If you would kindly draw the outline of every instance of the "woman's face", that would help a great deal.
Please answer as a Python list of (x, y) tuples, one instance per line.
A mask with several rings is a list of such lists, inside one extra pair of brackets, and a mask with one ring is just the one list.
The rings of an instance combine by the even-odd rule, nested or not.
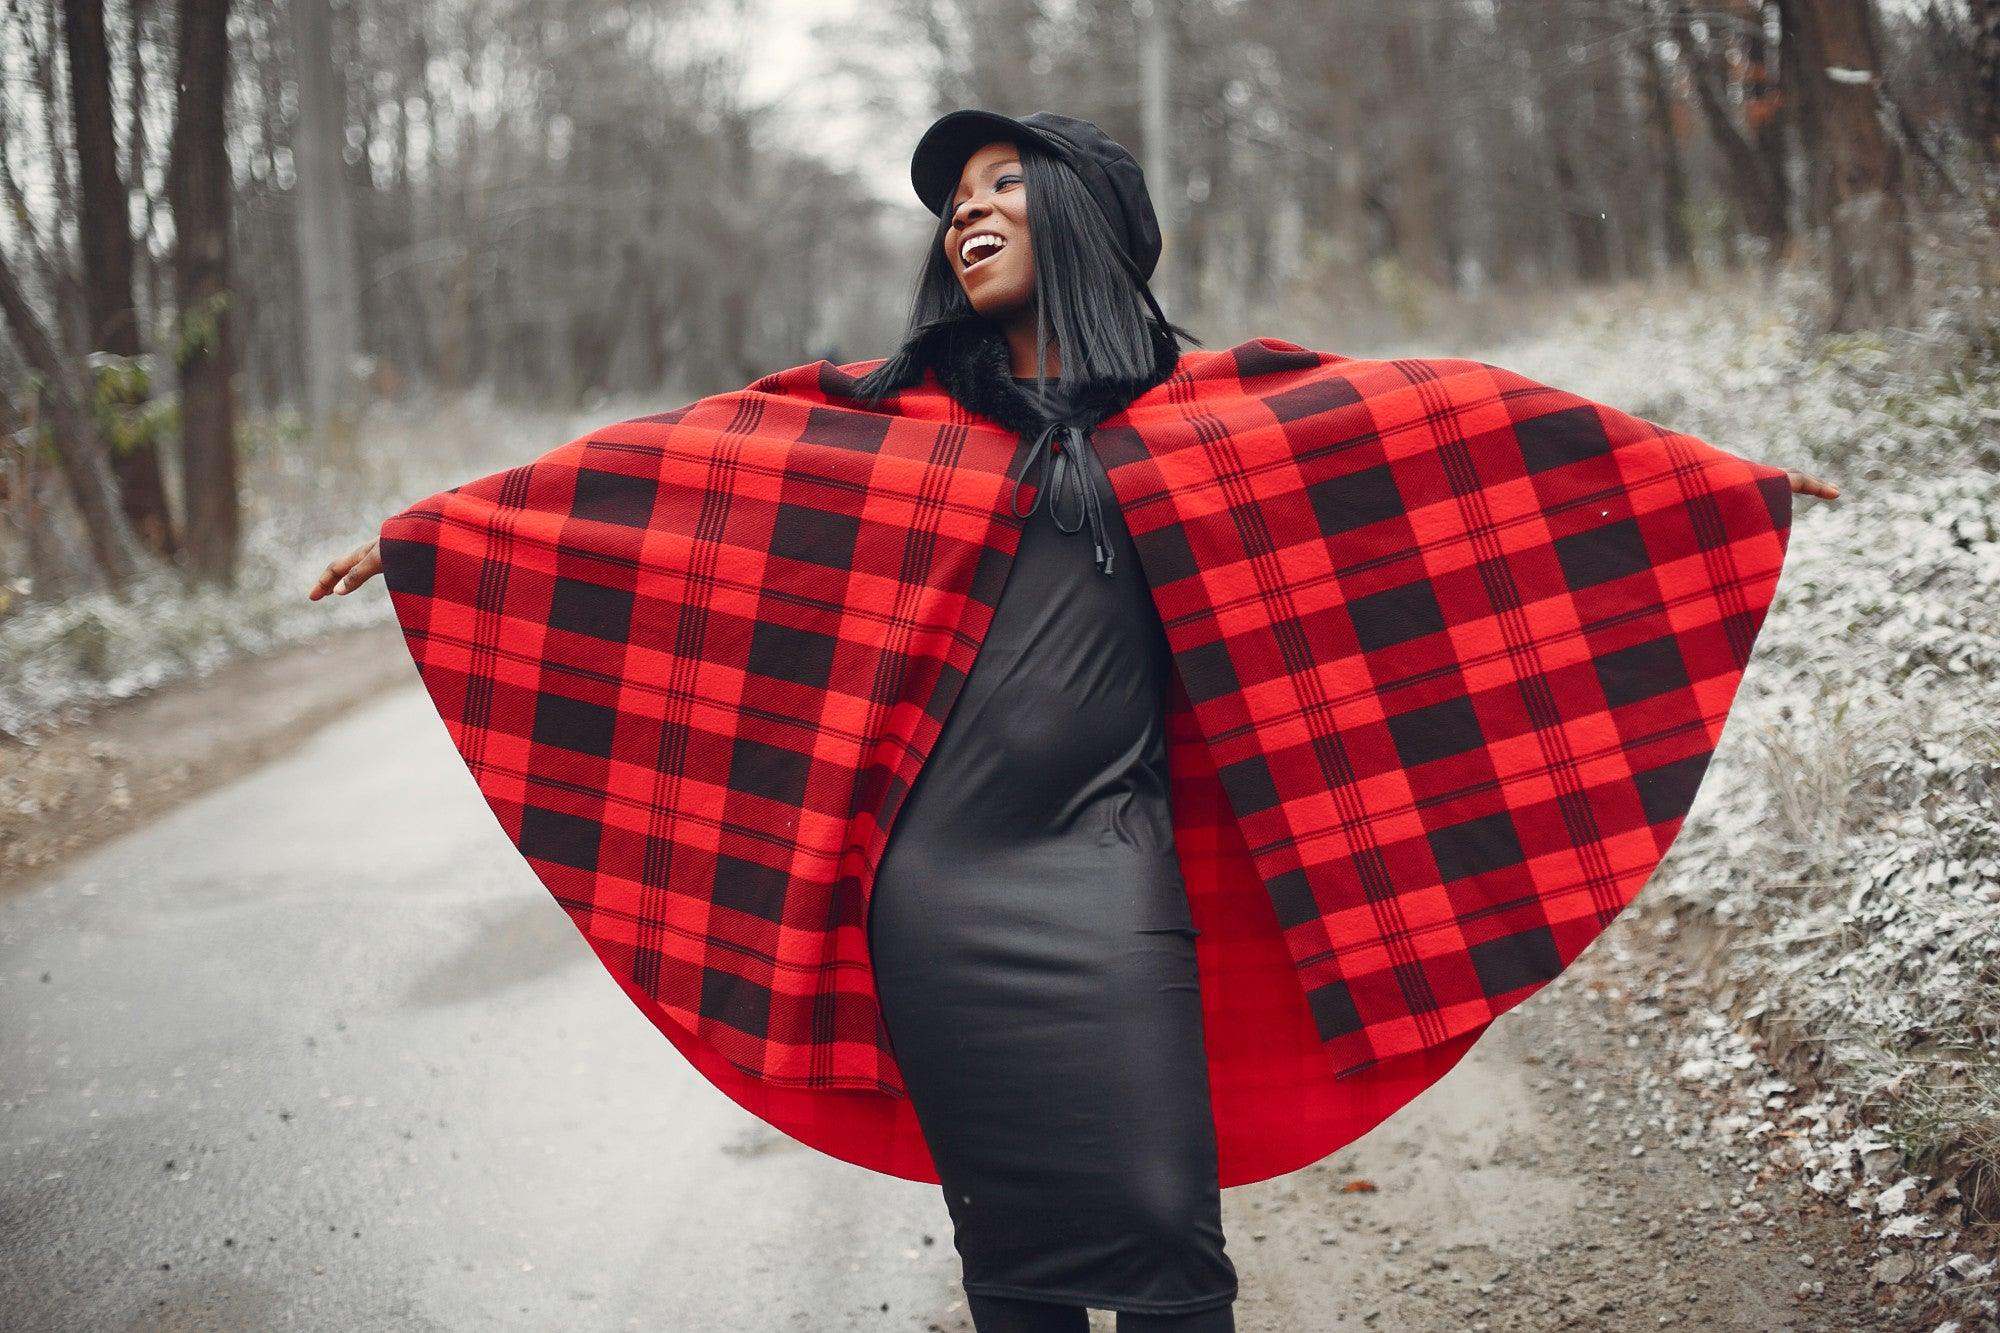
[[(953, 198), (954, 211), (943, 238), (948, 260), (975, 310), (989, 318), (1000, 318), (1031, 307), (1034, 291), (1034, 271), (1027, 216), (1027, 197), (1024, 173), (1015, 143), (999, 140), (984, 145), (967, 159)], [(989, 241), (968, 246), (967, 242), (980, 235), (999, 237), (998, 247)]]

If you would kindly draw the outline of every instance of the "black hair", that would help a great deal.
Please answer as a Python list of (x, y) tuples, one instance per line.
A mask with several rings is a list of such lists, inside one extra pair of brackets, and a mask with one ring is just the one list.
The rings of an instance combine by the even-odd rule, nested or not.
[[(1035, 278), (1037, 391), (1045, 389), (1046, 351), (1052, 335), (1061, 350), (1063, 394), (1129, 400), (1157, 383), (1162, 356), (1177, 355), (1181, 342), (1202, 345), (1191, 333), (1167, 320), (1139, 273), (1124, 254), (1108, 219), (1073, 167), (1048, 146), (1032, 140), (1016, 143), (1028, 192), (1028, 223)], [(855, 383), (854, 396), (870, 402), (919, 381), (928, 362), (927, 345), (932, 338), (969, 323), (991, 323), (973, 307), (943, 247), (955, 213), (954, 198), (947, 198), (940, 210), (919, 274), (904, 341), (898, 351)]]

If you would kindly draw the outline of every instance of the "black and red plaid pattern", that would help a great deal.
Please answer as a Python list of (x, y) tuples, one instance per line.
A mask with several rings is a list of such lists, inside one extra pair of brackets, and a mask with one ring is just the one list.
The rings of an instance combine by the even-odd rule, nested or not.
[[(1171, 378), (1098, 426), (1093, 435), (1141, 558), (1160, 611), (1178, 667), (1169, 729), (1176, 839), (1195, 915), (1223, 1184), (1303, 1166), (1357, 1136), (1439, 1077), (1492, 1020), (1556, 976), (1629, 903), (1665, 853), (1692, 802), (1779, 579), (1792, 510), (1785, 473), (1475, 360), (1353, 360), (1268, 338), (1185, 355)], [(876, 1005), (865, 935), (865, 905), (890, 827), (976, 656), (1019, 540), (1008, 502), (1017, 437), (955, 403), (931, 378), (873, 410), (848, 397), (857, 366), (815, 362), (664, 414), (603, 427), (532, 462), (423, 500), (382, 525), (385, 582), (426, 688), (500, 824), (630, 996), (709, 1079), (770, 1123), (850, 1162), (934, 1181)]]

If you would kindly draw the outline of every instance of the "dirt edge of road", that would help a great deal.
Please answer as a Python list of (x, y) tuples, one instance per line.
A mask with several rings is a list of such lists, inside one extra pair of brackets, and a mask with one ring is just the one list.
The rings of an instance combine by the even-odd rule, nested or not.
[(233, 659), (202, 676), (174, 681), (136, 697), (104, 706), (27, 744), (0, 742), (0, 894), (26, 893), (80, 856), (294, 750), (334, 716), (403, 685), (419, 682), (397, 625), (386, 622), (317, 636), (266, 655)]

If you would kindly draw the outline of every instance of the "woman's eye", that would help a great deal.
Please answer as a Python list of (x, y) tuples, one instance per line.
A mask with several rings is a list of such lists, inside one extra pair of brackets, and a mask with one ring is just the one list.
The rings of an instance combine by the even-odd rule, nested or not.
[[(1010, 181), (1025, 184), (1025, 179), (1021, 174), (1007, 173), (996, 179), (994, 186), (996, 190), (1000, 188)], [(952, 207), (955, 216), (956, 211), (963, 206), (964, 200), (955, 200)]]

